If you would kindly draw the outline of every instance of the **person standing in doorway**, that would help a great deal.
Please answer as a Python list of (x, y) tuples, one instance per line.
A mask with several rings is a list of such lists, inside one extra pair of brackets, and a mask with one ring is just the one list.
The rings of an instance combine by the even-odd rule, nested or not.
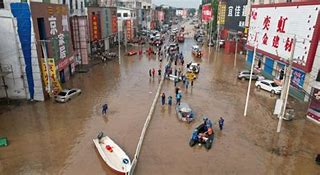
[(165, 103), (165, 97), (166, 99), (164, 91), (161, 96), (161, 101), (163, 106)]
[(219, 121), (219, 126), (220, 130), (223, 130), (224, 122), (224, 120), (221, 116), (219, 120), (218, 123)]

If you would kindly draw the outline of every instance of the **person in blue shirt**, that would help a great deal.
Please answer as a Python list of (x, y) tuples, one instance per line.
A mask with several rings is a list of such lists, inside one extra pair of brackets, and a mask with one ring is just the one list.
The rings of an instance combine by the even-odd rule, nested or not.
[(208, 120), (208, 117), (204, 116), (206, 117), (203, 117), (204, 127), (206, 132), (208, 129), (208, 128), (212, 128), (212, 122), (209, 118)]
[(168, 105), (171, 106), (172, 104), (172, 96), (169, 96), (168, 99)]
[(223, 130), (224, 123), (224, 119), (221, 117), (220, 116), (219, 122), (219, 126), (220, 130)]
[(102, 107), (102, 114), (105, 115), (108, 109), (108, 105), (106, 104), (105, 103)]

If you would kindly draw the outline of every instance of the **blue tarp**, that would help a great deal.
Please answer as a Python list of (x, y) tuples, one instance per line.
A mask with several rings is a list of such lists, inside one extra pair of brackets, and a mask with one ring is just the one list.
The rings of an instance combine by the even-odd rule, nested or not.
[(17, 18), (17, 23), (18, 33), (24, 58), (25, 64), (25, 72), (26, 72), (29, 91), (30, 97), (32, 99), (34, 99), (34, 84), (32, 67), (31, 52), (31, 22), (30, 18), (31, 16), (29, 7), (28, 3), (11, 3), (10, 5), (13, 16)]

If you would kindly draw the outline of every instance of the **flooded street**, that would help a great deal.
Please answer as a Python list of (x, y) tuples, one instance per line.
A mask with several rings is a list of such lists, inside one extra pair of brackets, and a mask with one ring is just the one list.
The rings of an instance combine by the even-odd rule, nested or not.
[[(196, 174), (304, 174), (316, 175), (320, 173), (320, 167), (314, 163), (314, 155), (320, 151), (320, 133), (319, 126), (305, 120), (304, 113), (300, 113), (293, 121), (284, 121), (280, 135), (276, 133), (277, 119), (272, 114), (276, 98), (263, 91), (257, 91), (253, 84), (249, 104), (247, 117), (243, 116), (248, 81), (237, 80), (237, 73), (245, 67), (245, 57), (240, 55), (234, 68), (234, 54), (224, 54), (222, 50), (218, 53), (212, 48), (203, 47), (204, 55), (201, 59), (192, 57), (191, 50), (194, 41), (191, 33), (184, 43), (180, 45), (185, 57), (185, 63), (192, 61), (201, 63), (201, 71), (192, 88), (184, 89), (182, 82), (178, 83), (182, 90), (182, 102), (187, 102), (195, 112), (196, 118), (194, 122), (190, 124), (184, 123), (178, 120), (175, 110), (175, 106), (170, 107), (166, 105), (162, 107), (159, 100), (145, 138), (135, 173), (139, 175), (157, 174), (161, 175)], [(143, 56), (136, 55), (131, 57), (122, 56), (120, 66), (116, 60), (94, 66), (88, 73), (77, 73), (64, 87), (76, 87), (82, 89), (82, 94), (64, 105), (50, 101), (26, 104), (0, 115), (0, 134), (9, 138), (9, 147), (0, 148), (0, 174), (8, 175), (21, 174), (70, 174), (114, 174), (101, 158), (92, 141), (101, 131), (112, 138), (128, 155), (132, 160), (142, 128), (159, 84), (159, 78), (150, 79), (148, 73), (149, 68), (159, 68), (159, 63), (155, 56), (149, 57)], [(201, 123), (203, 114), (207, 116), (214, 122), (215, 139), (210, 151), (197, 145), (192, 148), (188, 145), (193, 129)], [(168, 96), (174, 96), (174, 82), (165, 79), (162, 90)], [(225, 117), (225, 127), (223, 131), (219, 131), (217, 122), (220, 117)], [(106, 116), (101, 116), (101, 108), (104, 103), (108, 103), (109, 109)], [(291, 105), (299, 107), (305, 111), (298, 102), (291, 102)]]

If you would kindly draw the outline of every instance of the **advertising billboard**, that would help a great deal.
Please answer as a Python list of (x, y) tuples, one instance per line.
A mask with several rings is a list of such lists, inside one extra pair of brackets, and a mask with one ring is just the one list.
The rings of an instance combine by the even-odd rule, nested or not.
[(158, 19), (159, 21), (163, 21), (164, 19), (164, 12), (162, 11), (158, 11)]
[(118, 16), (114, 15), (112, 17), (112, 33), (114, 34), (118, 32), (118, 26), (117, 17)]
[(207, 22), (211, 20), (212, 18), (212, 9), (211, 4), (205, 4), (207, 5), (203, 5), (202, 8), (202, 20), (203, 22)]
[(132, 39), (132, 24), (131, 19), (127, 19), (129, 20), (126, 20), (126, 25), (127, 39), (130, 40)]
[(92, 40), (95, 41), (99, 40), (100, 39), (99, 35), (100, 37), (99, 26), (99, 20), (98, 15), (92, 15)]
[(221, 2), (218, 7), (218, 16), (217, 21), (218, 19), (217, 23), (221, 25), (224, 25), (225, 23), (226, 6), (226, 4), (222, 2)]
[[(259, 51), (272, 58), (287, 61), (290, 57), (292, 51), (294, 50), (294, 66), (306, 72), (310, 72), (318, 43), (319, 35), (316, 31), (319, 31), (319, 16), (320, 2), (315, 3), (304, 3), (300, 5), (297, 3), (292, 3), (281, 6), (281, 4), (264, 6), (252, 6), (248, 38), (248, 45), (253, 46), (256, 42), (258, 51)], [(293, 47), (294, 35), (296, 38), (296, 43), (294, 49)]]
[(311, 98), (307, 114), (307, 117), (316, 122), (320, 124), (320, 89), (314, 88), (313, 89), (312, 98)]
[(247, 0), (228, 0), (226, 5), (225, 16), (225, 25), (224, 25), (226, 29), (230, 30), (243, 32), (244, 31), (245, 23), (246, 12)]

